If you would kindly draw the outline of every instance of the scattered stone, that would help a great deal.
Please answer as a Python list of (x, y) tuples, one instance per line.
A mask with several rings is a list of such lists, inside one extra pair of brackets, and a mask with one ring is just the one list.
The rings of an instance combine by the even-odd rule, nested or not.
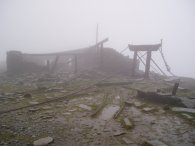
[(184, 113), (180, 114), (187, 119), (190, 120), (191, 120), (194, 118), (188, 114)]
[(56, 105), (56, 107), (60, 107), (58, 108), (64, 107), (64, 105)]
[(114, 118), (115, 114), (119, 111), (120, 107), (116, 105), (109, 105), (104, 108), (103, 109), (100, 115), (99, 114), (99, 118), (106, 121), (107, 120), (111, 120), (109, 119)]
[(142, 146), (168, 146), (168, 145), (158, 140), (153, 140), (149, 141), (145, 141), (145, 142), (140, 145)]
[(134, 142), (125, 137), (123, 137), (122, 140), (125, 144), (134, 144)]
[(133, 105), (133, 101), (131, 101), (127, 100), (126, 102), (125, 100), (125, 104), (129, 105)]
[(105, 128), (103, 131), (104, 132), (110, 132), (110, 129)]
[(133, 126), (132, 122), (127, 118), (125, 118), (123, 119), (124, 125), (124, 127), (128, 129), (131, 129)]
[(71, 109), (67, 111), (72, 112), (76, 111), (76, 109), (75, 109)]
[(55, 140), (51, 137), (44, 137), (46, 138), (42, 138), (35, 141), (33, 143), (34, 146), (43, 146), (47, 145)]
[(54, 97), (48, 96), (47, 96), (44, 98), (51, 99)]
[(37, 108), (32, 108), (28, 110), (31, 112), (35, 112), (41, 109)]
[(136, 107), (140, 107), (144, 105), (144, 104), (138, 101), (135, 101), (134, 104)]
[(158, 114), (164, 114), (165, 112), (165, 110), (161, 109), (159, 111), (158, 109)]
[(2, 128), (9, 129), (9, 126), (5, 125), (1, 125)]
[(170, 106), (166, 105), (164, 105), (163, 108), (163, 110), (170, 110)]
[(67, 115), (71, 115), (71, 113), (67, 112), (62, 114), (66, 116)]
[(146, 107), (142, 109), (144, 112), (151, 112), (155, 110), (153, 107)]
[(152, 125), (153, 125), (157, 123), (153, 121), (149, 123), (151, 124)]
[(41, 116), (43, 120), (44, 119), (50, 119), (54, 117), (49, 115), (47, 116)]
[(29, 93), (26, 93), (26, 95), (25, 93), (23, 97), (26, 98), (31, 98), (33, 96)]
[(188, 108), (174, 107), (173, 106), (172, 111), (177, 112), (183, 112), (195, 114), (195, 109)]
[(91, 107), (88, 106), (83, 104), (79, 104), (79, 106), (77, 106), (86, 110), (91, 110)]
[(39, 103), (40, 102), (32, 101), (30, 102), (29, 103), (29, 104), (34, 105)]
[(112, 134), (115, 136), (119, 136), (125, 134), (127, 134), (123, 131), (117, 131)]
[(193, 138), (192, 140), (192, 144), (193, 142), (195, 145), (195, 138)]
[(47, 92), (55, 92), (65, 89), (63, 88), (50, 88), (45, 91)]
[(51, 109), (51, 106), (43, 106), (42, 109), (45, 110)]

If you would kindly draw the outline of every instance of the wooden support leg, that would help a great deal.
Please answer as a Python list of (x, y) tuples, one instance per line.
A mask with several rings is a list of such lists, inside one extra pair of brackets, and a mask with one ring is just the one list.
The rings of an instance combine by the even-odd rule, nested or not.
[(175, 83), (172, 91), (172, 95), (175, 96), (178, 88), (179, 87), (179, 83)]
[(75, 69), (74, 67), (74, 73), (77, 73), (78, 72), (78, 68), (77, 55), (75, 55), (74, 58), (74, 65)]
[(148, 51), (147, 54), (146, 64), (145, 69), (145, 78), (149, 78), (150, 67), (151, 55), (151, 51)]
[(132, 72), (132, 76), (135, 76), (137, 63), (137, 51), (134, 51), (133, 65)]
[(56, 56), (54, 63), (51, 70), (52, 74), (54, 72), (57, 66), (58, 61), (60, 56)]

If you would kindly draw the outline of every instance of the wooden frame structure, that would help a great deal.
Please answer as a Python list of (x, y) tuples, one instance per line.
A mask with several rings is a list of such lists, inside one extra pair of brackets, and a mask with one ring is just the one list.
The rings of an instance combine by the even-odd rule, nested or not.
[(132, 76), (135, 76), (136, 72), (137, 60), (138, 52), (141, 51), (146, 51), (147, 53), (146, 63), (145, 68), (145, 73), (144, 77), (147, 78), (149, 78), (150, 67), (150, 63), (152, 55), (152, 51), (157, 51), (162, 45), (162, 43), (158, 44), (148, 45), (135, 45), (129, 44), (128, 46), (131, 52), (132, 50), (134, 53), (133, 63)]

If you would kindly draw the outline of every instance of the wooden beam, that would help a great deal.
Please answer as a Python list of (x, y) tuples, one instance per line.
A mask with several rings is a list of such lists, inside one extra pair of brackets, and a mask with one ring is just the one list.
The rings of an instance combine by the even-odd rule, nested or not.
[(151, 57), (151, 51), (147, 51), (147, 57), (146, 61), (145, 74), (145, 78), (149, 78), (150, 65)]
[(74, 65), (75, 69), (74, 67), (74, 73), (77, 73), (78, 71), (78, 64), (77, 55), (74, 55)]
[(132, 70), (132, 76), (135, 76), (137, 63), (137, 51), (134, 51), (133, 65)]
[(131, 51), (157, 51), (161, 46), (161, 44), (146, 45), (135, 45), (129, 44), (128, 46)]

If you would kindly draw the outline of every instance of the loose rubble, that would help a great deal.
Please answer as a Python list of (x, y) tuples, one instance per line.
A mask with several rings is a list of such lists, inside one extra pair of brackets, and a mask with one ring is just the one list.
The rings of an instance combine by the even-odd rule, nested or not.
[(33, 143), (34, 146), (45, 146), (54, 141), (55, 140), (51, 137), (44, 137), (46, 138), (42, 138), (35, 141)]
[[(27, 145), (46, 145), (57, 146), (61, 145), (68, 146), (80, 146), (109, 145), (116, 146), (120, 145), (143, 146), (147, 145), (158, 146), (193, 146), (195, 134), (195, 120), (193, 104), (193, 99), (191, 95), (192, 91), (188, 90), (186, 91), (178, 89), (178, 94), (191, 101), (190, 106), (182, 107), (177, 107), (167, 103), (158, 103), (142, 98), (137, 97), (137, 93), (138, 89), (142, 91), (155, 92), (158, 88), (158, 92), (163, 92), (171, 87), (162, 81), (158, 81), (138, 79), (131, 79), (125, 76), (118, 76), (107, 79), (106, 84), (102, 84), (83, 90), (77, 94), (69, 94), (76, 92), (82, 88), (95, 83), (102, 79), (102, 73), (99, 77), (97, 71), (94, 76), (89, 73), (78, 76), (75, 75), (69, 76), (62, 73), (52, 75), (40, 74), (42, 75), (31, 74), (23, 76), (18, 76), (13, 78), (5, 75), (3, 79), (0, 79), (0, 145), (12, 145), (16, 146)], [(184, 96), (190, 91), (190, 98)], [(50, 101), (41, 105), (44, 101)], [(21, 106), (26, 108), (19, 109)], [(17, 108), (19, 110), (12, 110)]]

